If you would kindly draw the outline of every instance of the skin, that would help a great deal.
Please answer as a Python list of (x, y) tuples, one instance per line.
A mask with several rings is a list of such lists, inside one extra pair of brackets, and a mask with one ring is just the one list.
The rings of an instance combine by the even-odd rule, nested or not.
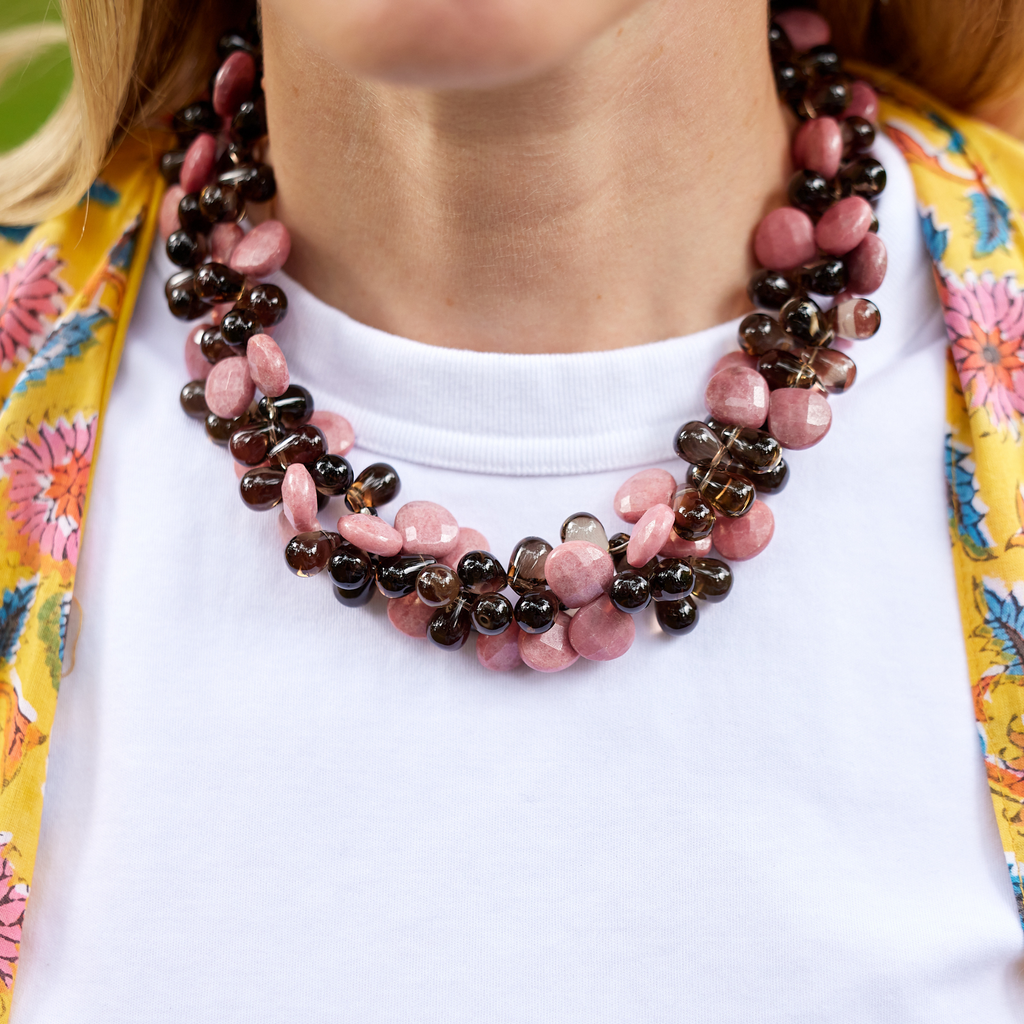
[(789, 174), (789, 122), (775, 96), (767, 50), (765, 0), (264, 0), (262, 8), (267, 112), (278, 191), (274, 213), (288, 225), (294, 242), (287, 270), (316, 295), (362, 322), (427, 343), (485, 351), (569, 352), (629, 346), (689, 333), (729, 319), (748, 308), (743, 288), (753, 266), (750, 237), (759, 217), (781, 201)]

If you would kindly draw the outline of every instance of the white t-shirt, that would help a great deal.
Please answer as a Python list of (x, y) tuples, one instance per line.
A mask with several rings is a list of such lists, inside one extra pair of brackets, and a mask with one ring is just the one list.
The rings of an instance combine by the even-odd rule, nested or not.
[[(14, 1024), (482, 1024), (792, 1024), (1008, 1024), (1022, 1019), (1021, 935), (979, 754), (949, 550), (943, 471), (945, 338), (906, 165), (886, 141), (878, 145), (890, 179), (878, 211), (890, 258), (880, 334), (854, 350), (860, 376), (851, 393), (833, 398), (833, 429), (820, 446), (790, 456), (791, 484), (771, 499), (777, 534), (758, 559), (735, 566), (736, 586), (726, 603), (703, 607), (697, 630), (679, 639), (660, 634), (649, 610), (626, 657), (550, 675), (483, 671), (470, 644), (455, 654), (397, 633), (380, 598), (359, 610), (338, 606), (326, 578), (296, 579), (284, 565), (276, 512), (256, 515), (241, 504), (229, 455), (179, 410), (184, 327), (167, 313), (161, 287), (170, 265), (158, 250), (149, 268), (108, 410), (76, 590), (84, 615), (74, 671), (64, 680), (54, 729), (42, 833), (14, 1003)], [(670, 443), (680, 423), (703, 414), (702, 392), (714, 361), (735, 345), (735, 321), (688, 337), (607, 353), (537, 356), (481, 354), (424, 346), (358, 324), (285, 279), (292, 310), (277, 334), (296, 380), (312, 388), (320, 407), (349, 415), (358, 433), (353, 468), (384, 458), (400, 472), (403, 500), (434, 499), (486, 535), (503, 561), (522, 535), (553, 539), (568, 514), (588, 509), (615, 533), (612, 495), (634, 469), (655, 463), (684, 476)]]

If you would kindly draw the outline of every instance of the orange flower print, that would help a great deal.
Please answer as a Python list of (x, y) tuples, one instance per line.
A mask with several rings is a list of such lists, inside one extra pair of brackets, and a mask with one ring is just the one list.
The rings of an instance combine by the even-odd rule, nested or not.
[(39, 245), (25, 261), (17, 263), (13, 268), (0, 275), (0, 370), (8, 371), (16, 361), (24, 363), (38, 347), (49, 329), (43, 319), (59, 316), (62, 291), (67, 290), (57, 275), (64, 264), (55, 255), (57, 248)]
[(14, 866), (6, 855), (13, 838), (11, 832), (0, 832), (0, 844), (3, 848), (3, 855), (0, 859), (0, 983), (8, 992), (12, 988), (18, 959), (25, 909), (30, 889), (27, 884), (14, 882)]

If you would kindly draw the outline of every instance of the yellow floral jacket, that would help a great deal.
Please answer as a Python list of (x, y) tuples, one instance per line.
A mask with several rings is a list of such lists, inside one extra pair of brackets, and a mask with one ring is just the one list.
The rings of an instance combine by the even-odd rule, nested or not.
[[(156, 170), (156, 141), (147, 139), (126, 141), (79, 204), (65, 215), (35, 226), (0, 228), (0, 541), (0, 723), (0, 1024), (8, 1018), (39, 833), (48, 747), (66, 651), (77, 561), (106, 405), (152, 241), (163, 184)], [(929, 250), (950, 340), (946, 453), (951, 541), (980, 742), (1012, 884), (1024, 920), (1020, 867), (1024, 860), (1024, 349), (1024, 145), (992, 128), (953, 112), (891, 76), (861, 67), (882, 93), (881, 122), (911, 165), (917, 189), (921, 227)], [(907, 721), (905, 743), (917, 750), (929, 742)]]

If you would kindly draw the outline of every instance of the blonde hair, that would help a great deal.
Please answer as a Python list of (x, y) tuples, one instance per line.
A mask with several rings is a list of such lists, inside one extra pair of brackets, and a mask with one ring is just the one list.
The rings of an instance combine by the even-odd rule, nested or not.
[[(86, 192), (118, 140), (189, 100), (210, 74), (215, 58), (213, 42), (230, 24), (242, 25), (252, 6), (245, 0), (61, 0), (63, 23), (33, 26), (0, 35), (0, 78), (32, 54), (67, 38), (74, 75), (70, 93), (42, 128), (24, 144), (0, 157), (0, 223), (33, 223), (73, 205)], [(1010, 95), (1024, 76), (1024, 0), (820, 0), (819, 7), (832, 24), (840, 53), (892, 69), (953, 106), (966, 110)]]

